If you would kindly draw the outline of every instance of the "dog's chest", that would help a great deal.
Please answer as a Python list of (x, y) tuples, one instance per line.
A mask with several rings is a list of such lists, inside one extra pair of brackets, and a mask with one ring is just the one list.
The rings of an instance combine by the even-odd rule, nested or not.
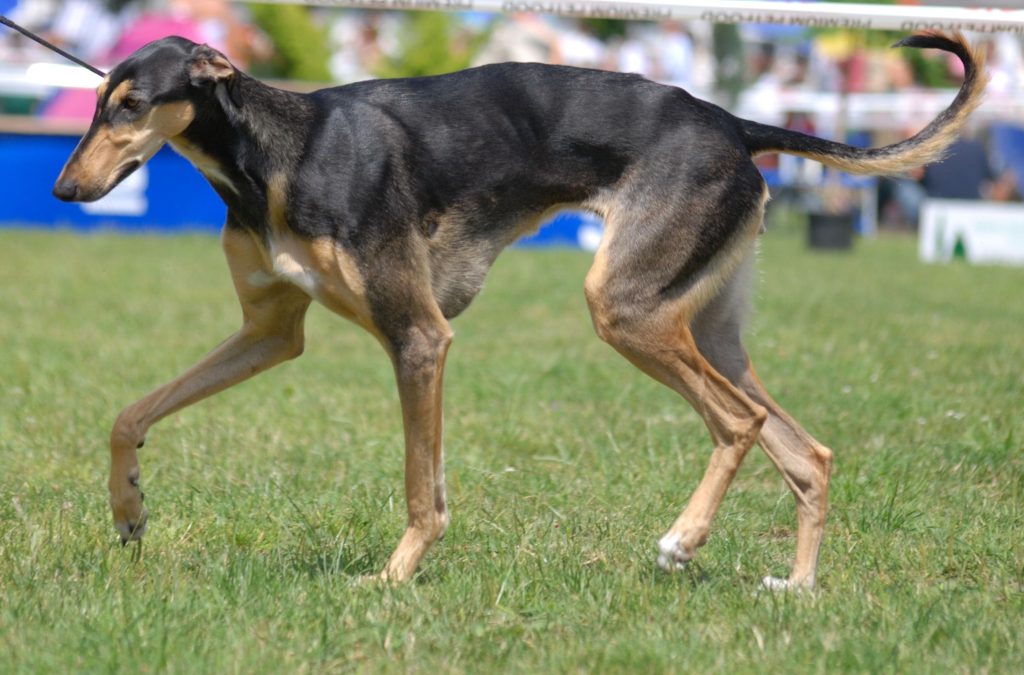
[(272, 239), (265, 247), (266, 261), (265, 269), (252, 273), (249, 280), (252, 285), (263, 286), (283, 282), (293, 285), (332, 311), (352, 320), (371, 331), (375, 330), (366, 294), (364, 279), (354, 259), (345, 249), (329, 238), (323, 237), (307, 241), (290, 235)]

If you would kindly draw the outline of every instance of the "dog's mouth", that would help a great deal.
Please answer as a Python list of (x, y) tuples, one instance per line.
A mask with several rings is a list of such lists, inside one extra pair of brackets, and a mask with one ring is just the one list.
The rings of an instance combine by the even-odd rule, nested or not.
[(100, 188), (94, 191), (85, 191), (80, 189), (76, 199), (73, 201), (86, 202), (92, 202), (100, 199), (108, 194), (119, 184), (142, 165), (142, 161), (133, 159), (117, 169), (114, 175), (114, 179)]
[(141, 166), (142, 162), (139, 160), (131, 160), (120, 169), (117, 171), (115, 179), (105, 191), (106, 194)]

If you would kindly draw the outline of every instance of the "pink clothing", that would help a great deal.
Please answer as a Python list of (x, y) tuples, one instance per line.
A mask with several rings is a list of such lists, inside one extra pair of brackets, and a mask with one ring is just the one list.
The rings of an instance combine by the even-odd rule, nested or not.
[[(142, 16), (128, 26), (111, 50), (107, 53), (102, 62), (110, 64), (116, 64), (150, 42), (171, 35), (177, 35), (201, 44), (205, 41), (202, 29), (198, 23), (192, 20), (159, 13), (150, 13)], [(96, 105), (96, 95), (92, 89), (62, 89), (42, 106), (41, 116), (48, 119), (87, 121), (92, 119)]]
[(145, 14), (129, 26), (124, 32), (108, 55), (106, 60), (112, 63), (119, 62), (150, 42), (171, 35), (177, 35), (199, 43), (205, 42), (203, 32), (199, 24), (191, 19), (181, 18), (163, 14)]

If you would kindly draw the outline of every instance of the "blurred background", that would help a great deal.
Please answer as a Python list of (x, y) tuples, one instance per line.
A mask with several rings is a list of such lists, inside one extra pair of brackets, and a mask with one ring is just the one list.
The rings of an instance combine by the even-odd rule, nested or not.
[[(173, 33), (215, 46), (243, 70), (284, 87), (302, 90), (372, 78), (429, 75), (497, 61), (536, 61), (641, 73), (652, 79), (681, 86), (697, 96), (717, 102), (741, 116), (863, 146), (889, 144), (914, 134), (949, 103), (962, 75), (959, 60), (948, 55), (887, 47), (902, 35), (877, 31), (818, 30), (776, 25), (714, 25), (702, 21), (653, 23), (579, 19), (531, 14), (392, 12), (204, 0), (0, 0), (1, 13), (104, 70), (151, 40)], [(89, 205), (61, 204), (49, 195), (52, 182), (93, 112), (97, 77), (11, 31), (0, 32), (0, 168), (3, 174), (0, 226), (219, 230), (224, 208), (198, 174), (168, 149), (102, 201)], [(945, 162), (899, 179), (866, 179), (828, 173), (815, 163), (782, 155), (758, 158), (773, 195), (769, 226), (804, 228), (810, 213), (822, 216), (823, 245), (847, 246), (853, 232), (869, 236), (881, 229), (918, 231), (929, 200), (967, 200), (1006, 205), (1020, 202), (1024, 173), (1024, 38), (1007, 34), (970, 36), (988, 52), (992, 78), (987, 101)], [(601, 224), (582, 213), (562, 215), (532, 242), (596, 246)], [(949, 256), (964, 254), (964, 234), (929, 235), (932, 248)], [(885, 4), (981, 4), (965, 0), (957, 2), (890, 2)]]

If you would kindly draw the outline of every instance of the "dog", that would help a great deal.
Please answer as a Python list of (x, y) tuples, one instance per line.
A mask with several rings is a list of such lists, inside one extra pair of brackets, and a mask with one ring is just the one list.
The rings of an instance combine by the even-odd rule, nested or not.
[(704, 419), (714, 445), (708, 469), (685, 508), (658, 543), (657, 563), (667, 570), (682, 568), (706, 541), (714, 515), (742, 460), (755, 442), (763, 448), (796, 497), (796, 556), (789, 577), (763, 580), (772, 589), (814, 587), (833, 455), (768, 396), (740, 341), (756, 239), (762, 230), (767, 187), (751, 157), (768, 152), (792, 153), (856, 174), (897, 174), (939, 159), (982, 98), (986, 80), (983, 61), (962, 36), (930, 33), (903, 38), (896, 46), (945, 50), (962, 60), (966, 75), (955, 100), (924, 129), (906, 141), (876, 149), (860, 149), (735, 117), (721, 108), (637, 75), (539, 64), (501, 63), (434, 77), (368, 81), (301, 94), (272, 88), (242, 73), (220, 52), (175, 36), (149, 43), (115, 67), (98, 87), (94, 119), (54, 184), (53, 195), (66, 202), (98, 200), (168, 143), (203, 174), (228, 207), (221, 243), (244, 315), (241, 328), (188, 371), (121, 411), (111, 431), (110, 506), (122, 543), (141, 539), (147, 526), (137, 455), (151, 426), (168, 415), (302, 353), (304, 315), (313, 300), (371, 332), (393, 362), (404, 424), (407, 527), (380, 576), (386, 580), (406, 581), (448, 525), (442, 443), (442, 374), (453, 332), (449, 322), (468, 307), (500, 251), (566, 206), (590, 210), (605, 219), (605, 233), (583, 286), (596, 334), (646, 374), (682, 395)]

